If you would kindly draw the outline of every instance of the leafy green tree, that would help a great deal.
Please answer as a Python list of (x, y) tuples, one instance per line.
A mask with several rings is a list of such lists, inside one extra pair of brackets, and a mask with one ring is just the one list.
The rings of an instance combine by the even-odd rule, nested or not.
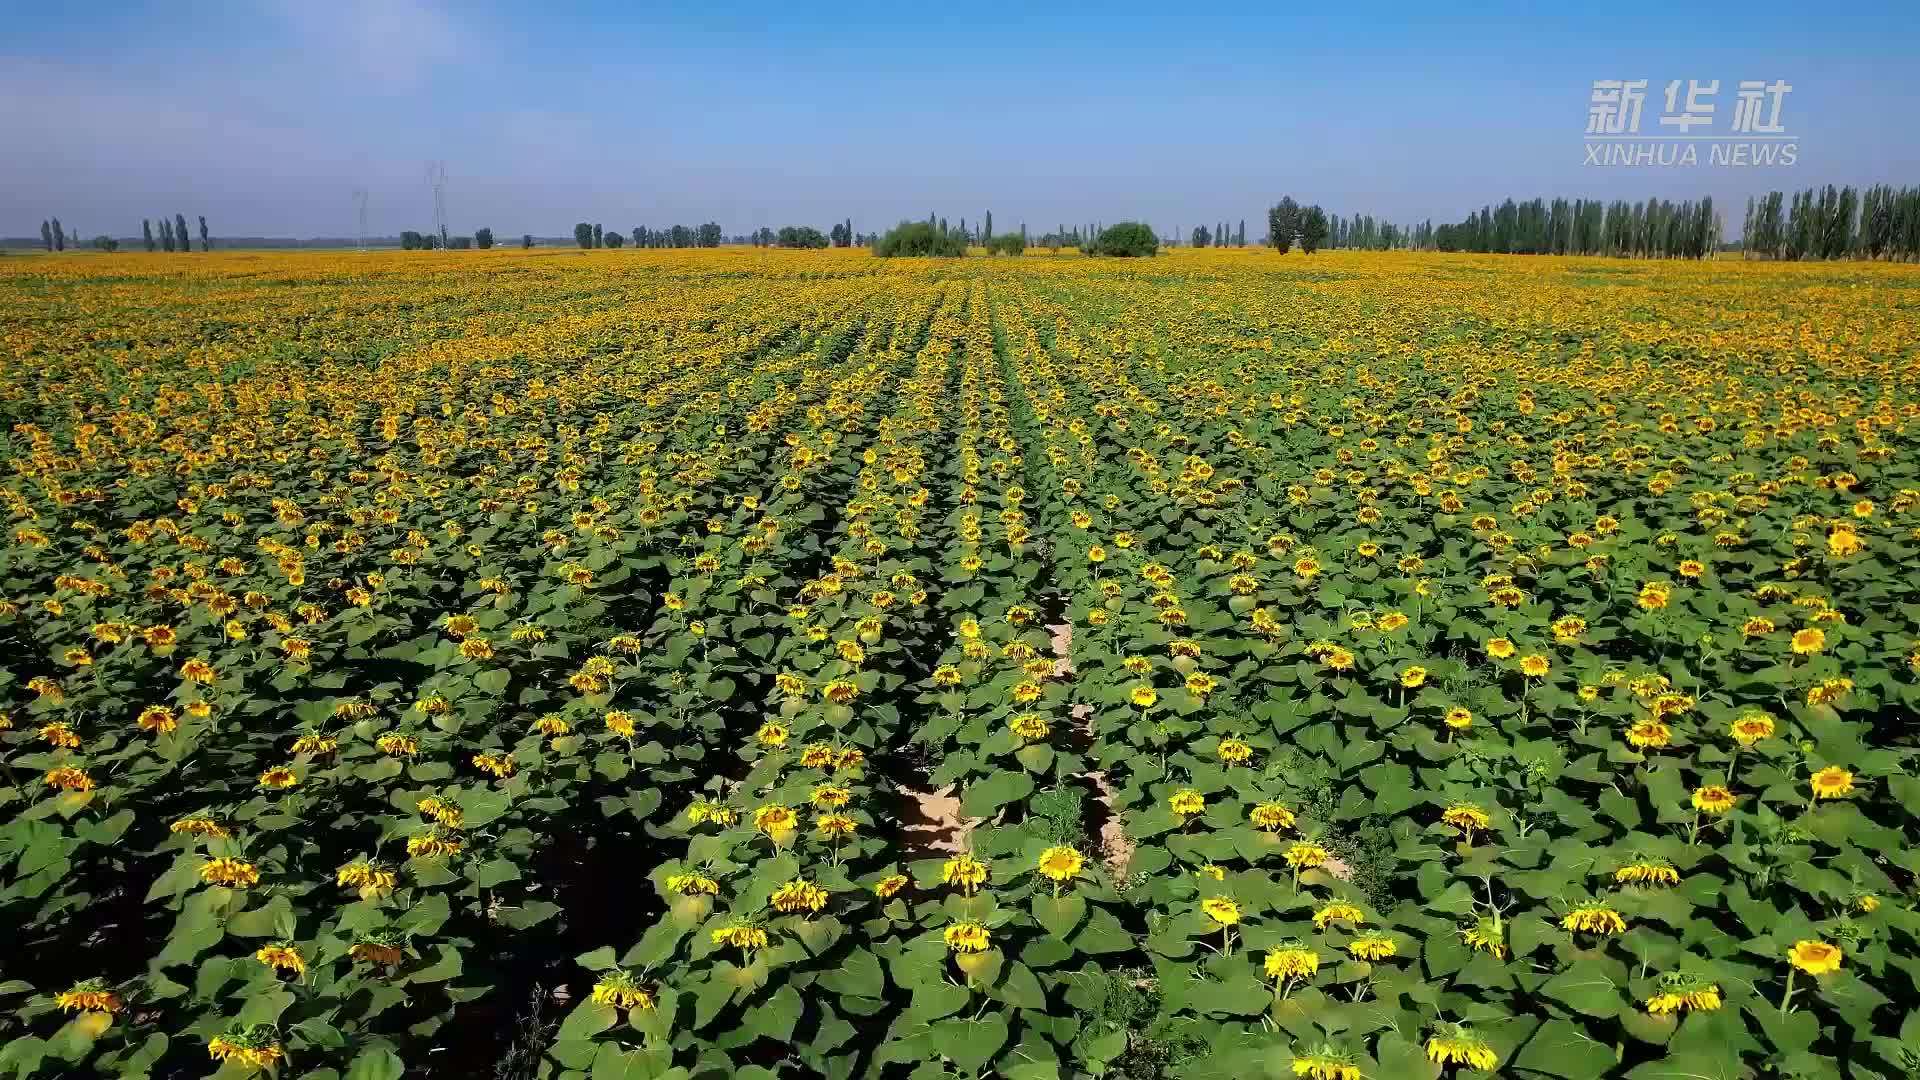
[(622, 248), (625, 238), (621, 233), (616, 230), (610, 230), (605, 232), (604, 237), (604, 243), (606, 247), (615, 249)]
[(1209, 245), (1211, 234), (1206, 226), (1195, 226), (1192, 230), (1190, 236), (1190, 246), (1197, 248), (1203, 248)]
[(119, 247), (118, 240), (103, 234), (95, 236), (92, 242), (92, 247), (105, 252), (116, 252)]
[(578, 246), (583, 249), (587, 249), (593, 247), (593, 226), (583, 222), (575, 224), (573, 234)]
[(52, 219), (51, 229), (52, 241), (52, 251), (65, 251), (65, 238), (60, 220), (57, 216)]
[(604, 242), (603, 229), (602, 225), (598, 224), (593, 224), (591, 231), (591, 245), (594, 249), (602, 247)]
[[(41, 226), (41, 235), (44, 249), (51, 253), (54, 249), (54, 244), (50, 222), (44, 219)], [(151, 243), (148, 248), (151, 250)]]
[[(143, 219), (142, 224), (145, 251), (152, 252), (156, 250), (156, 243), (149, 218)], [(43, 232), (45, 227), (43, 223)]]
[(490, 227), (482, 227), (476, 230), (473, 238), (474, 246), (480, 249), (491, 249), (494, 244), (494, 236)]
[(162, 250), (167, 253), (175, 252), (175, 240), (171, 221), (164, 216), (160, 219)]
[(205, 217), (202, 215), (197, 216), (199, 233), (202, 245), (202, 253), (210, 251), (210, 238), (208, 226)]
[(799, 248), (812, 249), (827, 248), (830, 239), (816, 228), (809, 226), (785, 226), (778, 231), (778, 245), (784, 248)]
[(1146, 257), (1156, 255), (1159, 247), (1159, 241), (1153, 230), (1142, 222), (1122, 222), (1103, 229), (1088, 249), (1088, 254), (1115, 257)]
[(1300, 246), (1305, 254), (1312, 255), (1322, 246), (1326, 239), (1329, 231), (1327, 216), (1320, 206), (1314, 205), (1307, 208), (1300, 216), (1299, 238)]
[(875, 253), (881, 257), (935, 256), (948, 257), (965, 256), (965, 240), (956, 234), (943, 233), (934, 221), (902, 223), (882, 236), (875, 244)]
[(720, 247), (723, 237), (723, 231), (717, 223), (709, 222), (700, 225), (693, 235), (698, 247), (715, 248)]
[(1023, 255), (1026, 248), (1026, 239), (1023, 234), (1010, 233), (989, 238), (985, 244), (986, 250), (992, 255)]
[(191, 239), (187, 226), (186, 220), (183, 214), (175, 214), (175, 228), (176, 242), (181, 252), (186, 253), (191, 251)]
[(1301, 212), (1299, 205), (1288, 195), (1269, 210), (1269, 243), (1284, 255), (1289, 251), (1299, 233)]
[(523, 234), (522, 243), (523, 249), (530, 249), (533, 245), (533, 237), (529, 234)]

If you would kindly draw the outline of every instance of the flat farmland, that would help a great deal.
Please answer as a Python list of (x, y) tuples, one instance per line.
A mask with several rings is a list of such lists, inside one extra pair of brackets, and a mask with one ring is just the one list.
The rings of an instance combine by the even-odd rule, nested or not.
[(1123, 260), (1059, 254), (931, 260), (724, 248), (718, 250), (140, 254), (0, 258), (0, 1076), (582, 1077), (1140, 1077), (1895, 1078), (1920, 1066), (1920, 741), (1920, 271), (1911, 266), (1216, 249)]

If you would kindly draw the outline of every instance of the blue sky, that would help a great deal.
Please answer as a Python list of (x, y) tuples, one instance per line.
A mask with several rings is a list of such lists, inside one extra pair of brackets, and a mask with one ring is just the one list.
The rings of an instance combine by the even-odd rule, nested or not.
[[(615, 227), (717, 220), (728, 230), (852, 219), (862, 230), (934, 211), (956, 220), (992, 208), (997, 226), (1141, 218), (1161, 228), (1258, 218), (1279, 195), (1402, 221), (1449, 221), (1502, 196), (1717, 197), (1737, 231), (1740, 200), (1755, 190), (1833, 183), (1920, 183), (1920, 4), (1482, 5), (1464, 16), (1429, 5), (1347, 5), (1311, 14), (1275, 13), (1274, 6), (1108, 5), (1040, 12), (1025, 5), (687, 5), (584, 3), (516, 6), (419, 0), (342, 0), (40, 4), (0, 0), (0, 136), (7, 150), (0, 192), (0, 234), (29, 235), (51, 214), (86, 232), (137, 233), (141, 216), (206, 213), (217, 235), (351, 235), (353, 188), (369, 189), (373, 232), (431, 225), (425, 161), (448, 162), (450, 226), (563, 235), (580, 219)], [(1582, 140), (1593, 80), (1648, 78), (1644, 132), (1655, 132), (1667, 80), (1721, 80), (1715, 131), (1726, 132), (1739, 79), (1792, 83), (1782, 120), (1801, 141), (1793, 168), (1600, 169), (1583, 165)]]

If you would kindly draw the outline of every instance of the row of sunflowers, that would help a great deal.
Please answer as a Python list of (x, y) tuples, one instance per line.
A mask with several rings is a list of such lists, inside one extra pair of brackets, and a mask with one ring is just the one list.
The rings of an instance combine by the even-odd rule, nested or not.
[(0, 1076), (909, 1076), (1900, 1078), (1920, 1067), (1914, 704), (1920, 697), (1920, 473), (1909, 463), (1919, 323), (1899, 313), (1912, 271), (1875, 265), (1619, 267), (1581, 260), (1192, 251), (1138, 266), (1089, 260), (880, 264), (858, 253), (705, 252), (214, 256), (181, 269), (136, 255), (12, 263), (0, 270), (8, 530), (0, 540), (0, 945)]

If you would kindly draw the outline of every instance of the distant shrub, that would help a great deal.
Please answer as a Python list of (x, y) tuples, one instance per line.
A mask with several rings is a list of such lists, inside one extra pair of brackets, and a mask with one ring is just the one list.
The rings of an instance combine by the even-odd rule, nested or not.
[(988, 237), (985, 245), (988, 252), (994, 255), (1023, 255), (1027, 245), (1025, 238), (1021, 233), (1015, 232)]
[(966, 238), (958, 232), (943, 232), (929, 222), (907, 222), (889, 231), (875, 243), (874, 252), (881, 257), (928, 256), (959, 257), (965, 254)]
[(798, 248), (815, 249), (829, 247), (829, 238), (819, 230), (810, 226), (786, 226), (779, 230), (777, 236), (778, 245), (785, 248)]
[(1156, 235), (1148, 225), (1136, 222), (1122, 222), (1104, 229), (1088, 250), (1087, 254), (1117, 257), (1144, 257), (1157, 255), (1159, 243)]

